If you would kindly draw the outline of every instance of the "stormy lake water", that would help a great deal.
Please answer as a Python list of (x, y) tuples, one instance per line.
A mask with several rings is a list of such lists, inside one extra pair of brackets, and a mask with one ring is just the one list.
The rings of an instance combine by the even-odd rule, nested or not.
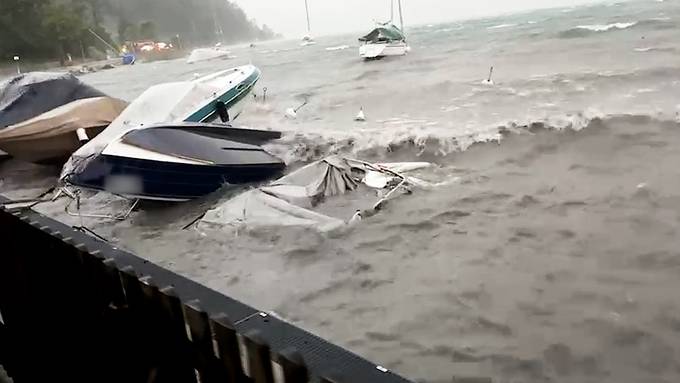
[[(680, 2), (640, 1), (534, 12), (498, 18), (407, 28), (412, 51), (407, 57), (369, 62), (359, 61), (354, 35), (319, 38), (317, 45), (301, 48), (297, 41), (262, 43), (254, 47), (233, 47), (234, 59), (190, 65), (181, 60), (142, 64), (86, 75), (83, 80), (114, 96), (131, 100), (152, 84), (183, 79), (250, 62), (263, 71), (256, 99), (238, 119), (238, 125), (283, 131), (285, 137), (267, 148), (294, 167), (332, 153), (348, 154), (372, 161), (429, 161), (437, 164), (420, 175), (443, 185), (396, 199), (382, 212), (341, 235), (326, 236), (310, 231), (274, 230), (236, 234), (181, 229), (203, 211), (229, 195), (226, 191), (199, 201), (174, 205), (145, 204), (125, 222), (85, 219), (87, 226), (121, 247), (296, 324), (410, 378), (430, 382), (450, 382), (454, 376), (492, 376), (496, 382), (680, 382), (680, 178)], [(0, 193), (13, 197), (35, 195), (53, 184), (58, 170), (9, 161), (0, 165)], [(87, 200), (83, 209), (120, 210), (124, 204), (102, 193)], [(332, 201), (335, 214), (350, 218), (357, 201), (374, 197), (362, 194)], [(80, 220), (65, 214), (63, 202), (38, 205), (37, 210), (74, 225)], [(284, 118), (284, 110), (306, 99), (310, 101), (295, 121)], [(495, 68), (494, 87), (481, 84), (492, 64)], [(352, 121), (360, 107), (364, 108), (368, 122)], [(324, 49), (349, 44), (349, 50)]]

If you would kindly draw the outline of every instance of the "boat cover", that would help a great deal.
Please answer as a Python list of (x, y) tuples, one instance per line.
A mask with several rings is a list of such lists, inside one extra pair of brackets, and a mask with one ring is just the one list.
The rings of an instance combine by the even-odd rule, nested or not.
[(143, 129), (151, 125), (183, 121), (205, 105), (214, 100), (216, 96), (225, 93), (226, 86), (237, 86), (237, 84), (222, 84), (223, 79), (236, 69), (229, 69), (192, 81), (164, 83), (150, 87), (129, 105), (104, 131), (77, 150), (63, 166), (61, 180), (67, 175), (84, 169), (90, 159), (99, 154), (108, 144), (135, 129)]
[(377, 43), (375, 42), (396, 41), (400, 41), (405, 40), (405, 36), (401, 30), (392, 24), (387, 23), (376, 28), (364, 37), (359, 38), (359, 41), (370, 42)]
[[(267, 153), (259, 146), (249, 144), (216, 137), (208, 134), (202, 134), (200, 127), (189, 127), (184, 129), (160, 126), (144, 129), (133, 130), (122, 137), (121, 141), (126, 144), (138, 147), (146, 150), (191, 160), (199, 161), (217, 165), (256, 165), (280, 163), (279, 159)], [(104, 154), (108, 154), (105, 149)]]
[(73, 101), (25, 121), (0, 130), (0, 142), (14, 140), (28, 140), (55, 136), (75, 131), (80, 128), (85, 129), (108, 126), (127, 106), (126, 102), (118, 99), (107, 97), (95, 97)]
[(25, 121), (62, 105), (81, 99), (106, 96), (105, 94), (83, 83), (73, 75), (68, 73), (33, 72), (19, 75), (0, 83), (0, 129)]
[[(318, 213), (310, 209), (321, 203), (327, 198), (344, 194), (355, 190), (361, 182), (367, 183), (367, 175), (376, 173), (375, 168), (364, 162), (337, 156), (331, 156), (306, 166), (265, 186), (250, 190), (234, 198), (207, 212), (199, 222), (199, 226), (237, 229), (243, 227), (253, 229), (275, 227), (293, 227), (312, 228), (321, 232), (332, 231), (346, 226), (347, 221)], [(402, 167), (408, 170), (414, 170), (431, 165), (426, 163), (412, 163), (418, 166)], [(396, 173), (387, 170), (382, 175), (390, 179), (398, 178)], [(388, 164), (383, 164), (384, 168), (393, 168)], [(389, 182), (385, 182), (380, 187), (387, 187)], [(394, 168), (398, 169), (402, 164), (395, 164)]]

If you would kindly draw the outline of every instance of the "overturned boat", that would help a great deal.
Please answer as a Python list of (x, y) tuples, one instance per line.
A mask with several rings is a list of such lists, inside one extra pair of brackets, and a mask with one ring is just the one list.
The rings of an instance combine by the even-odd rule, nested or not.
[[(401, 194), (410, 193), (412, 188), (429, 186), (428, 182), (406, 175), (406, 173), (432, 166), (423, 162), (380, 164), (375, 164), (360, 160), (336, 156), (331, 156), (308, 165), (267, 185), (247, 191), (229, 200), (206, 213), (197, 224), (199, 228), (210, 228), (240, 230), (251, 230), (286, 227), (295, 227), (327, 232), (338, 230), (376, 213), (384, 207), (385, 203)], [(361, 187), (366, 187), (378, 191), (379, 199), (368, 206), (347, 212), (344, 218), (338, 218), (323, 213), (320, 208), (333, 198), (356, 190)]]
[(85, 141), (95, 137), (109, 125), (127, 106), (126, 102), (118, 99), (107, 97), (96, 97), (77, 100), (58, 107), (28, 120), (12, 125), (0, 130), (0, 149), (17, 159), (40, 164), (63, 164)]
[(69, 184), (90, 189), (102, 190), (129, 197), (145, 199), (171, 201), (185, 201), (212, 193), (226, 185), (243, 184), (263, 181), (280, 176), (286, 165), (279, 159), (268, 153), (258, 145), (281, 136), (278, 132), (237, 129), (218, 124), (183, 123), (179, 124), (159, 124), (129, 131), (106, 146), (102, 152), (86, 164), (82, 170), (66, 175), (65, 179)]
[(106, 96), (105, 94), (83, 83), (71, 73), (30, 72), (13, 77), (0, 83), (0, 129), (25, 121), (58, 107), (80, 99)]
[(73, 154), (62, 170), (61, 180), (69, 184), (137, 198), (176, 201), (183, 201), (209, 194), (226, 184), (237, 184), (260, 181), (275, 177), (281, 173), (285, 166), (279, 159), (267, 153), (257, 145), (281, 137), (279, 132), (237, 129), (224, 124), (210, 124), (216, 120), (226, 122), (238, 116), (238, 112), (260, 75), (260, 71), (253, 66), (245, 66), (215, 73), (194, 81), (161, 84), (151, 87), (126, 108), (108, 128)]

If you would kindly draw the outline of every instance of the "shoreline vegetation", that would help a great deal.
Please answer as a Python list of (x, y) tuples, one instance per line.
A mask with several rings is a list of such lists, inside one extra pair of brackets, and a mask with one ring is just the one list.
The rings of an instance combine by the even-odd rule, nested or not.
[(32, 70), (90, 66), (95, 63), (112, 59), (139, 41), (155, 41), (172, 44), (174, 52), (186, 51), (198, 46), (207, 46), (219, 43), (230, 44), (266, 40), (278, 37), (267, 25), (258, 26), (255, 20), (249, 19), (242, 9), (227, 0), (3, 0), (0, 4), (0, 65), (0, 77), (16, 74), (15, 56), (19, 56), (22, 72)]

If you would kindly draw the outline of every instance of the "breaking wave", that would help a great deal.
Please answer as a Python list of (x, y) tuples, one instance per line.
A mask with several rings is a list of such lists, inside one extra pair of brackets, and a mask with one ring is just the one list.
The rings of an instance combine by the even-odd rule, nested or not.
[(331, 154), (350, 155), (371, 160), (386, 159), (411, 159), (415, 156), (431, 162), (445, 162), (449, 155), (466, 150), (474, 144), (493, 142), (501, 143), (504, 137), (514, 134), (534, 134), (541, 131), (580, 131), (586, 129), (606, 127), (614, 128), (618, 124), (646, 124), (650, 123), (679, 125), (677, 121), (644, 115), (602, 115), (593, 112), (571, 114), (540, 120), (524, 122), (512, 121), (502, 125), (490, 127), (471, 134), (452, 135), (444, 130), (433, 129), (424, 131), (405, 128), (397, 131), (392, 130), (358, 134), (336, 132), (330, 133), (319, 132), (311, 133), (289, 133), (276, 143), (270, 145), (266, 148), (289, 164), (310, 162)]
[(486, 29), (490, 30), (501, 29), (509, 28), (517, 26), (517, 24), (501, 24), (499, 25), (491, 26)]
[(585, 37), (596, 34), (608, 32), (620, 31), (635, 28), (662, 29), (674, 28), (675, 25), (670, 18), (652, 18), (639, 21), (617, 22), (616, 23), (604, 24), (580, 25), (563, 31), (559, 33), (559, 36), (563, 38), (572, 38)]

